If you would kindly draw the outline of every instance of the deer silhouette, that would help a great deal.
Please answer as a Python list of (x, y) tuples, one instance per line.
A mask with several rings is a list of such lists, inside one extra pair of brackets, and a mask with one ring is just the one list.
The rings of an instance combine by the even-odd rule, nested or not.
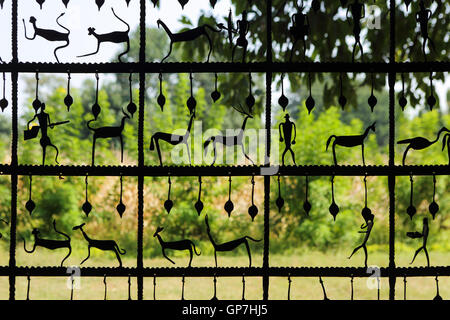
[(214, 240), (210, 232), (210, 227), (208, 221), (208, 217), (209, 216), (205, 215), (205, 221), (207, 229), (207, 233), (211, 243), (212, 244), (214, 248), (215, 265), (217, 268), (217, 251), (221, 252), (230, 251), (234, 250), (234, 249), (243, 244), (245, 245), (248, 253), (249, 261), (249, 267), (251, 267), (251, 254), (248, 239), (257, 242), (261, 241), (261, 239), (259, 240), (254, 239), (248, 236), (245, 236), (241, 238), (220, 244), (217, 244)]
[(130, 46), (129, 38), (128, 34), (130, 30), (129, 24), (116, 15), (113, 8), (111, 9), (115, 17), (122, 22), (127, 26), (127, 31), (116, 31), (108, 33), (102, 34), (98, 34), (95, 32), (95, 28), (92, 27), (88, 28), (88, 35), (93, 35), (97, 40), (97, 48), (95, 52), (82, 55), (78, 56), (79, 58), (89, 56), (98, 53), (101, 43), (105, 42), (120, 43), (126, 43), (127, 47), (125, 51), (118, 56), (119, 62), (122, 62), (121, 57), (129, 52)]
[(198, 257), (202, 253), (198, 253), (196, 249), (195, 245), (192, 241), (187, 239), (178, 241), (168, 242), (163, 241), (159, 233), (165, 229), (162, 227), (158, 227), (156, 231), (153, 236), (153, 237), (157, 237), (159, 241), (162, 248), (162, 253), (165, 258), (174, 264), (176, 263), (168, 257), (165, 253), (165, 249), (180, 250), (189, 250), (190, 256), (189, 267), (191, 267), (191, 263), (193, 258), (193, 251)]
[(195, 116), (195, 111), (191, 116), (185, 135), (178, 135), (169, 133), (161, 132), (156, 133), (151, 137), (150, 150), (154, 150), (156, 144), (156, 148), (161, 166), (163, 166), (160, 148), (159, 144), (159, 140), (165, 141), (165, 142), (169, 143), (174, 146), (183, 143), (186, 145), (189, 162), (191, 165), (190, 151), (190, 147), (188, 144), (188, 139), (190, 135), (190, 131), (192, 126), (193, 120)]
[(124, 127), (126, 119), (131, 119), (129, 115), (122, 109), (122, 113), (124, 114), (123, 118), (122, 118), (120, 126), (108, 126), (96, 128), (91, 127), (90, 124), (91, 122), (96, 121), (96, 119), (92, 119), (87, 122), (87, 126), (90, 130), (94, 132), (93, 142), (92, 155), (92, 166), (94, 165), (95, 153), (95, 148), (96, 140), (100, 138), (112, 138), (119, 137), (121, 145), (121, 162), (123, 162), (123, 139), (122, 134)]
[(242, 126), (237, 135), (233, 136), (224, 136), (220, 135), (214, 136), (209, 137), (204, 143), (204, 153), (206, 157), (208, 147), (210, 143), (213, 143), (214, 158), (211, 166), (215, 163), (217, 157), (216, 148), (216, 144), (219, 143), (223, 144), (225, 146), (236, 146), (240, 145), (244, 156), (254, 164), (254, 163), (246, 153), (244, 148), (243, 141), (244, 132), (247, 122), (249, 118), (253, 118), (253, 116), (243, 110), (241, 105), (241, 110), (235, 109), (237, 111), (247, 116), (244, 119)]
[(68, 248), (69, 252), (66, 257), (62, 260), (60, 265), (62, 267), (65, 260), (70, 256), (71, 252), (71, 238), (66, 234), (57, 230), (56, 227), (56, 222), (57, 221), (53, 220), (53, 225), (55, 232), (60, 234), (67, 238), (67, 240), (61, 240), (43, 239), (39, 237), (40, 231), (35, 227), (32, 232), (35, 241), (32, 250), (26, 250), (26, 243), (24, 238), (22, 238), (24, 244), (24, 250), (28, 253), (33, 253), (37, 246), (43, 247), (48, 249), (53, 250), (61, 248)]
[[(403, 157), (402, 164), (405, 165), (406, 156), (409, 150), (410, 149), (417, 150), (421, 150), (426, 148), (432, 145), (438, 141), (440, 137), (440, 136), (444, 131), (449, 132), (450, 132), (450, 130), (445, 127), (444, 127), (439, 130), (439, 131), (435, 140), (431, 141), (425, 138), (421, 137), (416, 137), (414, 138), (397, 141), (397, 144), (409, 144), (404, 152)], [(445, 141), (445, 136), (444, 139)]]
[(371, 130), (375, 132), (375, 127), (376, 121), (373, 124), (366, 128), (365, 132), (361, 135), (341, 136), (331, 135), (328, 139), (326, 145), (326, 149), (327, 151), (330, 143), (334, 138), (333, 146), (332, 144), (333, 154), (334, 163), (337, 167), (337, 162), (335, 150), (336, 145), (347, 147), (352, 147), (356, 146), (361, 145), (362, 149), (362, 156), (363, 164), (365, 167), (364, 148), (364, 141), (367, 136)]
[(34, 40), (37, 35), (49, 41), (65, 41), (66, 43), (65, 45), (58, 47), (54, 49), (54, 55), (58, 63), (60, 62), (56, 53), (59, 50), (68, 46), (70, 42), (69, 39), (70, 30), (65, 27), (59, 23), (59, 19), (65, 14), (61, 13), (56, 20), (56, 22), (59, 26), (67, 31), (67, 33), (61, 32), (55, 30), (38, 28), (36, 24), (37, 19), (33, 16), (30, 17), (29, 21), (32, 25), (35, 33), (32, 37), (28, 37), (27, 34), (25, 21), (26, 20), (22, 19), (24, 27), (25, 34), (25, 38), (29, 40)]
[(208, 63), (209, 61), (212, 50), (212, 42), (210, 37), (206, 31), (207, 28), (214, 32), (220, 32), (220, 30), (216, 30), (211, 26), (207, 24), (202, 25), (195, 28), (178, 33), (172, 33), (165, 23), (159, 19), (157, 21), (158, 29), (161, 25), (165, 31), (170, 39), (170, 46), (169, 53), (163, 58), (161, 62), (162, 62), (169, 57), (172, 51), (173, 43), (191, 41), (196, 39), (203, 35), (207, 38), (209, 45), (209, 51), (207, 61)]
[(121, 268), (122, 266), (122, 262), (120, 258), (119, 254), (122, 255), (126, 254), (126, 251), (124, 250), (121, 251), (119, 247), (115, 241), (113, 240), (96, 240), (89, 238), (82, 228), (85, 224), (86, 223), (82, 223), (81, 225), (73, 227), (73, 231), (79, 229), (88, 243), (88, 256), (79, 264), (83, 264), (86, 260), (88, 260), (90, 256), (90, 251), (91, 247), (99, 249), (103, 251), (112, 251), (115, 253), (120, 265)]

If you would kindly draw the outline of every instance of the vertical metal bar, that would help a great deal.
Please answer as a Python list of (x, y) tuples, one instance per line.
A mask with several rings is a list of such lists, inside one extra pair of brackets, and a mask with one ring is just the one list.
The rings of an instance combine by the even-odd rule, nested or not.
[[(17, 212), (17, 189), (18, 179), (17, 170), (18, 158), (17, 154), (18, 136), (18, 72), (14, 71), (11, 75), (12, 83), (12, 129), (11, 152), (11, 202), (10, 233), (10, 252), (9, 269), (10, 267), (9, 276), (9, 300), (15, 300), (15, 276), (16, 260), (15, 256), (16, 246), (16, 234)], [(18, 60), (17, 22), (18, 20), (18, 0), (12, 0), (12, 62), (17, 64)]]
[[(395, 261), (395, 186), (396, 176), (392, 174), (388, 176), (389, 198), (389, 273), (390, 271), (389, 280), (389, 300), (395, 300), (395, 282), (396, 284), (395, 269), (396, 266)], [(394, 88), (396, 76), (395, 69), (391, 69), (388, 75), (389, 89), (389, 167), (393, 168), (395, 165), (395, 93)], [(390, 0), (390, 59), (389, 63), (393, 65), (395, 62), (395, 48), (396, 44), (395, 37), (395, 0)]]
[[(137, 265), (138, 273), (137, 280), (138, 300), (143, 300), (143, 249), (144, 209), (144, 177), (141, 169), (138, 178), (138, 214), (137, 257)], [(142, 169), (144, 166), (144, 133), (145, 87), (145, 72), (139, 72), (139, 106), (138, 129), (138, 167)], [(145, 18), (146, 14), (146, 0), (140, 0), (140, 39), (139, 62), (143, 66), (145, 62), (146, 32)]]
[[(270, 176), (264, 176), (264, 240), (263, 263), (264, 274), (263, 279), (263, 300), (268, 300), (269, 296), (269, 264), (270, 218)], [(265, 165), (270, 165), (271, 134), (271, 89), (272, 75), (271, 68), (267, 68), (266, 73), (266, 122), (265, 120), (266, 139)], [(268, 0), (266, 3), (267, 7), (266, 13), (267, 51), (267, 65), (272, 64), (272, 0)]]

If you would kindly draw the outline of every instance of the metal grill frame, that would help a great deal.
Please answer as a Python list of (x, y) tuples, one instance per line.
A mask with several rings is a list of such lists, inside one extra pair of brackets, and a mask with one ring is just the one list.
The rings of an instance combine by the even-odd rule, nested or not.
[[(266, 61), (256, 63), (145, 63), (146, 33), (145, 23), (147, 0), (140, 0), (140, 38), (139, 63), (101, 63), (91, 64), (69, 63), (23, 63), (18, 60), (18, 0), (12, 0), (12, 62), (0, 64), (0, 72), (11, 72), (12, 86), (12, 118), (11, 163), (0, 165), (0, 173), (11, 177), (10, 258), (8, 267), (0, 267), (0, 276), (9, 276), (9, 299), (15, 301), (16, 277), (36, 276), (67, 277), (66, 267), (17, 267), (16, 261), (17, 192), (19, 175), (66, 176), (118, 176), (118, 172), (125, 176), (138, 176), (138, 195), (137, 266), (133, 268), (81, 268), (82, 277), (133, 277), (137, 279), (137, 300), (143, 300), (144, 295), (143, 277), (178, 277), (249, 276), (262, 278), (263, 300), (269, 300), (269, 287), (270, 277), (367, 277), (366, 268), (356, 268), (329, 267), (321, 268), (295, 267), (270, 267), (269, 260), (270, 211), (270, 176), (264, 176), (264, 243), (262, 267), (240, 268), (143, 268), (144, 198), (144, 177), (149, 176), (181, 176), (245, 176), (260, 175), (261, 169), (270, 167), (270, 129), (266, 135), (266, 158), (264, 166), (223, 166), (219, 167), (203, 166), (188, 167), (178, 166), (145, 166), (144, 161), (144, 111), (145, 73), (215, 73), (246, 72), (266, 73), (266, 85), (265, 128), (271, 129), (271, 86), (273, 73), (294, 72), (316, 72), (339, 73), (343, 72), (366, 73), (387, 73), (389, 85), (389, 164), (384, 166), (291, 166), (279, 167), (277, 174), (295, 176), (365, 176), (387, 176), (389, 191), (389, 266), (380, 269), (380, 276), (389, 278), (389, 300), (395, 300), (395, 285), (397, 277), (450, 276), (450, 266), (401, 268), (396, 268), (395, 257), (395, 184), (397, 176), (422, 175), (450, 175), (449, 165), (427, 166), (396, 166), (394, 162), (395, 112), (395, 95), (394, 86), (397, 73), (410, 72), (450, 72), (450, 62), (431, 62), (401, 63), (395, 61), (395, 32), (396, 10), (394, 0), (389, 0), (390, 18), (389, 62), (361, 63), (328, 62), (322, 63), (291, 63), (273, 62), (272, 53), (272, 0), (266, 0), (267, 45)], [(138, 166), (42, 166), (20, 165), (18, 161), (18, 73), (35, 73), (37, 70), (42, 73), (124, 73), (139, 73), (138, 140)]]

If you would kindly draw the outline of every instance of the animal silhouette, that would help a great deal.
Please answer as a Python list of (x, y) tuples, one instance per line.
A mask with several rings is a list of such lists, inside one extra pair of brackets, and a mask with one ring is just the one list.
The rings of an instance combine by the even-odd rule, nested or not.
[(122, 108), (122, 112), (124, 115), (122, 119), (120, 126), (108, 126), (96, 128), (90, 127), (90, 123), (97, 120), (92, 119), (87, 122), (87, 126), (90, 130), (94, 132), (93, 142), (92, 155), (92, 165), (94, 165), (95, 153), (95, 148), (96, 140), (100, 138), (112, 138), (119, 137), (121, 146), (121, 162), (123, 162), (123, 139), (122, 134), (124, 127), (126, 119), (130, 119), (130, 117)]
[(69, 252), (66, 257), (62, 260), (60, 265), (62, 267), (65, 260), (70, 256), (71, 252), (71, 238), (66, 234), (57, 230), (56, 227), (56, 222), (57, 221), (53, 220), (53, 225), (55, 232), (60, 234), (67, 238), (67, 240), (61, 240), (43, 239), (39, 237), (40, 231), (35, 227), (32, 232), (35, 241), (32, 250), (26, 250), (26, 244), (25, 239), (22, 238), (24, 245), (24, 250), (28, 253), (33, 253), (38, 246), (52, 250), (63, 248), (68, 248)]
[(57, 55), (57, 51), (68, 46), (70, 42), (69, 39), (70, 30), (65, 27), (59, 23), (59, 19), (65, 14), (61, 13), (56, 20), (56, 23), (61, 27), (67, 31), (67, 33), (61, 32), (55, 30), (47, 29), (43, 29), (36, 26), (37, 19), (33, 16), (30, 17), (29, 21), (32, 25), (35, 33), (32, 37), (27, 37), (26, 25), (24, 19), (22, 19), (24, 27), (25, 34), (25, 38), (29, 40), (34, 40), (37, 35), (49, 41), (65, 41), (66, 43), (65, 45), (58, 47), (54, 49), (54, 56), (59, 64), (59, 60)]
[(335, 150), (336, 145), (347, 147), (352, 147), (356, 146), (361, 145), (362, 149), (362, 155), (363, 165), (365, 165), (364, 150), (364, 141), (367, 136), (371, 130), (375, 132), (375, 127), (376, 121), (373, 124), (366, 128), (365, 132), (361, 135), (341, 136), (331, 135), (328, 139), (326, 145), (326, 149), (327, 151), (330, 143), (334, 138), (333, 146), (332, 144), (333, 154), (334, 163), (337, 167), (337, 162)]
[(126, 251), (124, 250), (121, 251), (119, 247), (115, 241), (113, 240), (96, 240), (89, 238), (82, 228), (85, 224), (86, 223), (82, 223), (81, 225), (73, 227), (73, 231), (79, 229), (88, 243), (88, 256), (79, 264), (83, 264), (90, 256), (90, 251), (91, 247), (99, 249), (103, 251), (112, 251), (115, 253), (120, 265), (121, 268), (122, 266), (122, 262), (120, 258), (119, 254), (122, 255), (126, 254)]
[(182, 42), (191, 41), (196, 39), (203, 35), (207, 38), (209, 45), (209, 51), (207, 59), (207, 63), (209, 61), (212, 50), (212, 42), (210, 37), (206, 31), (207, 28), (214, 32), (220, 32), (220, 30), (217, 30), (207, 24), (182, 32), (178, 33), (172, 33), (165, 23), (159, 19), (157, 21), (158, 29), (161, 25), (163, 27), (170, 39), (170, 46), (169, 53), (163, 58), (161, 62), (162, 62), (169, 57), (172, 51), (173, 44), (178, 42)]
[(130, 46), (129, 38), (128, 34), (130, 30), (129, 24), (116, 15), (113, 8), (111, 9), (115, 17), (122, 22), (127, 26), (127, 31), (116, 31), (102, 34), (98, 34), (95, 32), (95, 28), (92, 27), (88, 28), (88, 35), (93, 35), (97, 40), (97, 48), (95, 52), (90, 53), (83, 55), (77, 57), (84, 57), (96, 54), (99, 51), (101, 43), (107, 42), (118, 43), (126, 43), (127, 47), (125, 51), (118, 56), (119, 62), (122, 62), (121, 57), (129, 52)]
[(161, 132), (156, 133), (151, 137), (150, 150), (154, 150), (156, 144), (156, 148), (161, 166), (163, 166), (160, 148), (159, 144), (159, 140), (161, 140), (171, 144), (171, 145), (175, 146), (181, 143), (183, 143), (186, 145), (189, 162), (191, 165), (190, 151), (190, 147), (188, 143), (189, 135), (190, 137), (190, 132), (195, 115), (195, 111), (191, 116), (188, 126), (184, 135), (178, 135), (169, 133)]
[(257, 242), (261, 241), (262, 240), (257, 240), (252, 238), (248, 236), (245, 236), (241, 238), (220, 244), (217, 244), (214, 240), (210, 232), (210, 227), (208, 221), (208, 217), (209, 216), (205, 215), (205, 221), (207, 229), (207, 233), (211, 243), (212, 244), (214, 248), (215, 265), (217, 268), (217, 254), (218, 250), (220, 252), (231, 251), (243, 244), (245, 245), (248, 253), (249, 261), (249, 267), (251, 267), (251, 254), (248, 239)]
[[(416, 137), (414, 138), (397, 141), (397, 144), (409, 144), (404, 152), (403, 157), (402, 164), (405, 165), (406, 156), (409, 150), (410, 149), (417, 150), (421, 150), (426, 148), (432, 145), (438, 141), (440, 137), (440, 136), (444, 131), (449, 132), (450, 132), (450, 130), (445, 127), (442, 127), (439, 131), (435, 140), (431, 141), (425, 138), (421, 137)], [(444, 139), (445, 141), (445, 136)]]
[(208, 147), (210, 143), (213, 143), (214, 159), (211, 165), (215, 163), (217, 157), (216, 148), (216, 144), (219, 143), (223, 144), (225, 146), (236, 146), (240, 145), (244, 156), (254, 164), (254, 163), (246, 153), (243, 144), (243, 140), (244, 132), (247, 122), (248, 118), (253, 118), (253, 116), (245, 112), (241, 105), (241, 110), (235, 109), (242, 114), (246, 115), (243, 122), (242, 126), (237, 135), (233, 136), (224, 136), (220, 135), (214, 136), (209, 137), (204, 143), (204, 153), (206, 157)]
[(188, 266), (190, 267), (192, 262), (193, 256), (193, 251), (198, 257), (202, 253), (198, 253), (196, 249), (195, 244), (190, 240), (184, 240), (169, 242), (164, 242), (159, 233), (165, 229), (162, 227), (158, 227), (156, 231), (153, 236), (153, 237), (157, 237), (160, 243), (162, 249), (162, 253), (165, 258), (174, 264), (176, 263), (168, 257), (165, 253), (165, 249), (180, 250), (189, 250), (190, 256), (189, 264)]
[(428, 252), (426, 247), (429, 233), (428, 218), (424, 218), (423, 221), (423, 228), (422, 233), (415, 231), (417, 232), (407, 232), (407, 236), (413, 239), (419, 238), (423, 238), (423, 243), (421, 247), (417, 250), (416, 251), (412, 260), (410, 264), (412, 264), (414, 261), (419, 252), (423, 249), (425, 253), (427, 261), (427, 265), (429, 268), (430, 264)]

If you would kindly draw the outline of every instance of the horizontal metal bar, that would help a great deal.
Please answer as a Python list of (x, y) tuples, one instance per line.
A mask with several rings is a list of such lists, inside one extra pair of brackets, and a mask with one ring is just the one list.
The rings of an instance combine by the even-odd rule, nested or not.
[(218, 73), (251, 72), (259, 73), (272, 72), (276, 73), (303, 72), (344, 72), (367, 73), (373, 72), (380, 73), (387, 73), (390, 71), (394, 71), (398, 73), (409, 72), (450, 72), (450, 62), (445, 62), (419, 62), (389, 63), (379, 62), (367, 63), (325, 62), (321, 63), (317, 62), (293, 63), (277, 62), (269, 63), (265, 62), (245, 63), (218, 62), (206, 63), (189, 62), (171, 63), (58, 63), (35, 63), (25, 62), (0, 64), (0, 72), (34, 73), (38, 71), (42, 73), (65, 73), (69, 72), (74, 73), (128, 73), (132, 72), (159, 73), (210, 73), (214, 72)]
[(322, 165), (300, 166), (274, 166), (270, 167), (262, 166), (164, 166), (144, 166), (142, 169), (137, 166), (53, 166), (27, 165), (19, 165), (15, 170), (9, 164), (1, 164), (0, 169), (0, 175), (10, 175), (15, 172), (20, 175), (63, 176), (83, 176), (87, 175), (94, 176), (133, 176), (142, 175), (150, 177), (165, 176), (257, 176), (271, 175), (296, 176), (381, 176), (395, 175), (398, 176), (421, 175), (450, 175), (450, 165), (399, 166), (328, 166)]
[[(250, 277), (261, 277), (266, 274), (266, 270), (260, 267), (244, 268), (246, 267), (232, 268), (197, 267), (177, 268), (144, 268), (141, 272), (136, 268), (130, 268), (86, 267), (80, 269), (80, 277), (102, 277), (105, 275), (111, 277), (135, 277), (139, 275), (146, 277), (211, 277), (215, 276), (228, 277), (242, 277), (243, 275)], [(373, 276), (374, 271), (368, 272), (367, 268), (361, 267), (271, 267), (267, 270), (270, 277), (317, 277), (321, 276), (326, 277), (366, 277)], [(12, 270), (8, 267), (0, 267), (0, 276), (8, 276), (12, 273), (16, 276), (32, 276), (36, 277), (40, 276), (51, 277), (68, 277), (72, 272), (65, 267), (16, 267)], [(421, 277), (428, 276), (433, 277), (437, 275), (442, 276), (450, 276), (450, 266), (437, 266), (435, 267), (424, 267), (396, 268), (394, 272), (394, 276), (399, 277)], [(388, 268), (380, 268), (380, 277), (388, 277), (390, 273), (389, 267)]]

